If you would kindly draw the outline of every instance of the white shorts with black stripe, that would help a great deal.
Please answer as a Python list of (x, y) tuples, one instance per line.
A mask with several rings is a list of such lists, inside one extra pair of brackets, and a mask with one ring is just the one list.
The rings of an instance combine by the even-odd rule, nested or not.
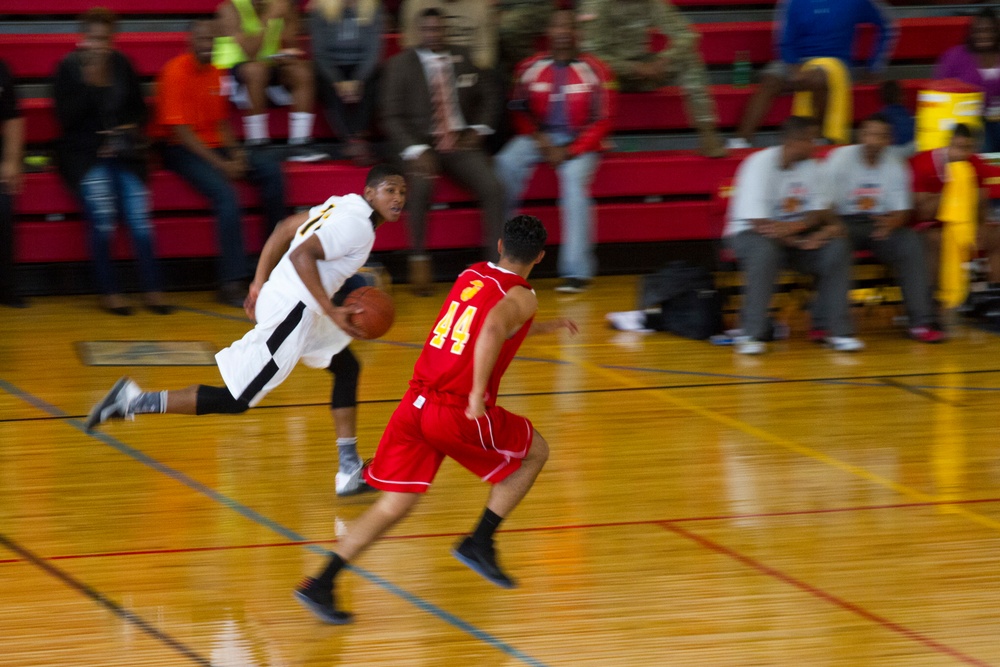
[(235, 399), (247, 401), (252, 408), (269, 392), (283, 382), (299, 361), (311, 368), (328, 368), (333, 356), (343, 350), (352, 340), (348, 334), (339, 328), (325, 315), (316, 313), (297, 301), (289, 302), (288, 298), (274, 290), (271, 285), (265, 284), (259, 295), (256, 306), (257, 325), (243, 337), (216, 355), (216, 362), (226, 385)]

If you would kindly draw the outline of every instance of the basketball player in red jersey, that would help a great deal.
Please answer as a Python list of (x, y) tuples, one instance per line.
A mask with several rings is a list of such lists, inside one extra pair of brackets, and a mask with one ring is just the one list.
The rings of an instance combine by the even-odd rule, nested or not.
[(354, 522), (336, 546), (324, 571), (315, 578), (307, 578), (295, 592), (296, 598), (325, 623), (340, 624), (351, 622), (351, 613), (335, 608), (334, 579), (341, 569), (409, 513), (429, 487), (445, 455), (452, 458), (492, 486), (482, 518), (473, 533), (462, 540), (451, 552), (457, 559), (494, 584), (509, 589), (517, 584), (498, 567), (492, 537), (498, 526), (527, 493), (548, 457), (548, 445), (528, 420), (495, 405), (501, 378), (526, 336), (565, 328), (576, 334), (576, 323), (565, 319), (533, 323), (538, 301), (526, 278), (543, 256), (546, 231), (537, 218), (522, 215), (507, 221), (499, 245), (500, 263), (479, 262), (461, 273), (447, 297), (417, 361), (409, 389), (389, 421), (372, 462), (364, 473), (367, 483), (383, 492), (375, 504)]

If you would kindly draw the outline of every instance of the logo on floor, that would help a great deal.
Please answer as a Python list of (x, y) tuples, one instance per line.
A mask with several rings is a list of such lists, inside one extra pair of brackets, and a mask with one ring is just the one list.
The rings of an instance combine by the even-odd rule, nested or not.
[(91, 366), (206, 366), (215, 365), (216, 348), (212, 344), (202, 341), (83, 341), (76, 343), (77, 351), (83, 364)]

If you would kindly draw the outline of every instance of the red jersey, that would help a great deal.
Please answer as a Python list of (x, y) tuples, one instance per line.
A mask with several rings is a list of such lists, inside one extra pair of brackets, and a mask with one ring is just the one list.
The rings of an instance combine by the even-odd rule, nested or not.
[[(474, 351), (479, 334), (490, 310), (513, 288), (518, 286), (531, 289), (530, 285), (523, 277), (487, 262), (481, 262), (470, 267), (461, 273), (449, 293), (416, 363), (410, 385), (414, 390), (423, 393), (431, 402), (437, 399), (430, 392), (449, 395), (438, 398), (436, 402), (454, 402), (465, 406), (472, 386), (474, 370)], [(485, 402), (487, 406), (495, 406), (500, 380), (526, 336), (531, 324), (532, 317), (515, 334), (505, 341), (488, 382)]]

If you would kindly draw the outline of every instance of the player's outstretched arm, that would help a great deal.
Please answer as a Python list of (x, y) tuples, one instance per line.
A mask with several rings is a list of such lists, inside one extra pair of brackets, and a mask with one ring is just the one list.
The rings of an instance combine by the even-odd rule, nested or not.
[(528, 332), (529, 336), (540, 334), (552, 333), (562, 328), (567, 329), (572, 336), (579, 332), (579, 328), (577, 324), (574, 320), (567, 318), (557, 318), (557, 319), (542, 321), (535, 320)]
[(537, 309), (537, 299), (534, 293), (524, 287), (514, 287), (489, 312), (475, 342), (473, 380), (466, 416), (470, 419), (476, 419), (485, 414), (485, 395), (487, 384), (492, 373), (504, 342), (514, 334), (533, 316)]

